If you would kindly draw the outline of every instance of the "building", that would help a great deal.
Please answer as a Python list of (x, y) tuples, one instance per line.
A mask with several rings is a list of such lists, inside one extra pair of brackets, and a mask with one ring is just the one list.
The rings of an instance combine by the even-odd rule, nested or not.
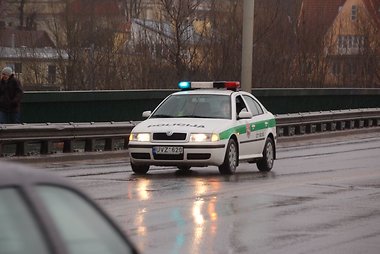
[(301, 9), (298, 26), (298, 38), (303, 38), (304, 46), (300, 52), (304, 56), (304, 66), (297, 66), (296, 69), (305, 71), (299, 77), (313, 79), (330, 86), (369, 87), (375, 87), (380, 85), (380, 0), (328, 0), (323, 1), (317, 0), (304, 0)]
[(326, 36), (327, 53), (330, 63), (330, 70), (327, 81), (330, 83), (340, 84), (344, 84), (353, 86), (357, 83), (367, 84), (369, 86), (380, 85), (380, 5), (380, 0), (347, 0), (343, 6), (341, 6), (339, 13), (335, 19)]
[(1, 66), (10, 66), (14, 71), (16, 76), (21, 80), (24, 85), (26, 90), (39, 90), (48, 88), (50, 89), (59, 90), (63, 81), (62, 72), (63, 74), (68, 58), (66, 51), (55, 49), (54, 44), (45, 31), (34, 31), (21, 30), (10, 28), (0, 29), (0, 62)]

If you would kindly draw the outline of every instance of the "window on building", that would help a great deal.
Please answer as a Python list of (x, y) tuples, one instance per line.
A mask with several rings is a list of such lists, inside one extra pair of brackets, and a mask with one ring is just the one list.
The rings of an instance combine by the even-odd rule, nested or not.
[(337, 76), (341, 74), (341, 64), (338, 62), (334, 62), (332, 66), (332, 71), (333, 75)]
[(340, 53), (358, 53), (362, 51), (364, 49), (365, 45), (365, 36), (361, 35), (339, 35), (337, 45), (338, 43), (338, 49)]
[(356, 5), (352, 5), (351, 14), (351, 19), (352, 21), (356, 21), (357, 20), (358, 10), (358, 6)]
[(14, 66), (14, 72), (17, 74), (21, 74), (22, 72), (22, 63), (15, 63)]
[(357, 67), (355, 63), (356, 62), (348, 62), (345, 67), (345, 69), (346, 67), (345, 72), (348, 74), (352, 76), (355, 76), (357, 72)]
[(48, 83), (50, 84), (54, 84), (56, 80), (56, 66), (54, 65), (49, 65), (48, 68)]
[(352, 48), (353, 46), (353, 36), (347, 36), (348, 48)]
[(358, 36), (354, 36), (353, 41), (353, 47), (355, 48), (359, 48), (360, 41), (360, 37)]
[(366, 39), (365, 36), (359, 36), (360, 40), (359, 38), (360, 42), (359, 43), (359, 48), (363, 49), (365, 46)]
[(340, 35), (338, 37), (338, 47), (339, 49), (344, 48), (344, 36)]

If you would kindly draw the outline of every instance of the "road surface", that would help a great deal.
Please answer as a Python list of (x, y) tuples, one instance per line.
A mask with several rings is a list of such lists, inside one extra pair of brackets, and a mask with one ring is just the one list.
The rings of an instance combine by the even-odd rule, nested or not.
[(100, 203), (118, 222), (136, 244), (142, 253), (226, 253), (279, 253), (283, 254), (320, 253), (380, 253), (380, 137), (379, 132), (365, 134), (296, 142), (279, 142), (278, 155), (273, 171), (268, 173), (260, 173), (254, 164), (241, 164), (234, 176), (221, 176), (216, 167), (202, 168), (193, 168), (191, 172), (184, 174), (171, 167), (159, 168), (154, 166), (145, 177), (134, 175), (126, 158), (40, 164), (48, 170), (70, 178)]

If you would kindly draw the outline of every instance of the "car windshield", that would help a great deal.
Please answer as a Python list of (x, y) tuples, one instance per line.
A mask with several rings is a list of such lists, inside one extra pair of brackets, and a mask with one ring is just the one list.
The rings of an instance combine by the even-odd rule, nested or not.
[(50, 253), (45, 242), (45, 240), (33, 212), (29, 208), (28, 203), (24, 199), (19, 190), (15, 188), (0, 188), (0, 254), (6, 253), (19, 254), (19, 253), (38, 254)]
[(181, 94), (179, 95), (173, 95), (166, 99), (160, 106), (152, 115), (151, 118), (208, 118), (227, 119), (231, 119), (231, 103), (230, 96), (226, 95), (198, 94)]
[(101, 213), (91, 204), (78, 194), (68, 189), (54, 186), (44, 185), (39, 185), (37, 189), (52, 218), (66, 245), (70, 254), (101, 254), (105, 253), (112, 254), (121, 254), (134, 253), (133, 248), (128, 245), (117, 231)]

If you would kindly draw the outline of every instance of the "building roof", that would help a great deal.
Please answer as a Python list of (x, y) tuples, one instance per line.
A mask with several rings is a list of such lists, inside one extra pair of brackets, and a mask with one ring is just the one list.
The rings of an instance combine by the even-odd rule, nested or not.
[(380, 27), (380, 0), (363, 0), (364, 3), (370, 15), (379, 27)]
[(324, 35), (333, 23), (339, 12), (340, 8), (345, 4), (346, 0), (303, 0), (302, 3), (301, 10), (298, 23), (299, 27), (304, 27), (308, 29), (306, 30), (312, 31), (319, 34)]
[(24, 47), (35, 48), (54, 47), (54, 44), (48, 35), (45, 31), (25, 30), (21, 30), (13, 28), (4, 28), (0, 30), (0, 46), (3, 47), (17, 47), (15, 48)]
[(68, 53), (64, 50), (60, 50), (49, 47), (41, 48), (32, 48), (22, 47), (18, 48), (6, 47), (0, 47), (0, 58), (3, 59), (18, 59), (51, 60), (57, 60), (59, 59), (68, 60)]

